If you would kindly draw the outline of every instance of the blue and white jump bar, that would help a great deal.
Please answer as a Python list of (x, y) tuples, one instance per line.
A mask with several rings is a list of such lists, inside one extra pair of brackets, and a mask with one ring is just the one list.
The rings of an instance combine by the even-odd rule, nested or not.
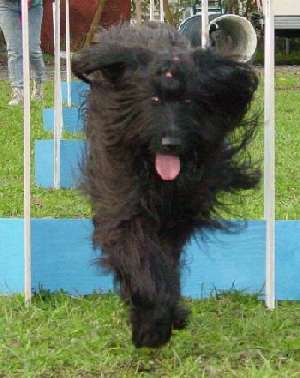
[[(251, 293), (260, 293), (263, 299), (266, 281), (265, 280), (266, 246), (265, 237), (266, 227), (264, 221), (249, 221), (247, 227), (238, 234), (228, 234), (220, 232), (208, 235), (208, 241), (197, 243), (193, 241), (187, 245), (181, 276), (183, 296), (200, 299), (208, 296), (216, 291), (235, 289)], [(54, 291), (62, 289), (73, 295), (82, 295), (113, 290), (113, 277), (100, 269), (94, 263), (100, 252), (92, 249), (91, 236), (93, 228), (92, 223), (89, 219), (46, 219), (32, 219), (32, 288), (35, 292), (42, 288)], [(278, 262), (276, 270), (276, 300), (300, 300), (300, 282), (299, 278), (300, 264), (300, 221), (276, 221), (276, 258)], [(0, 234), (2, 235), (0, 245), (0, 293), (7, 294), (22, 293), (24, 289), (23, 228), (23, 219), (0, 219)]]

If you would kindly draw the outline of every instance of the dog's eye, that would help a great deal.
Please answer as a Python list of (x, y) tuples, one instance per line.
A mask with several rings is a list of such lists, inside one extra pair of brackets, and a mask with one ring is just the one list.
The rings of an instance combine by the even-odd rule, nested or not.
[(151, 99), (152, 103), (159, 104), (161, 101), (159, 97), (155, 96), (154, 95)]

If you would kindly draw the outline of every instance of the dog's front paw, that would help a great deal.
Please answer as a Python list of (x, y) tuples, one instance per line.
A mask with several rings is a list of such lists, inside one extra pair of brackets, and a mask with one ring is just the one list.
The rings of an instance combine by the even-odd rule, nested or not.
[(142, 347), (157, 348), (167, 343), (171, 337), (172, 331), (172, 321), (171, 316), (165, 316), (157, 319), (157, 310), (137, 311), (133, 311), (131, 319), (132, 323), (132, 340), (135, 346), (138, 348)]
[(173, 317), (173, 327), (175, 330), (179, 330), (185, 328), (187, 325), (190, 313), (190, 310), (185, 307), (186, 306), (181, 305), (177, 305), (177, 306), (175, 309)]

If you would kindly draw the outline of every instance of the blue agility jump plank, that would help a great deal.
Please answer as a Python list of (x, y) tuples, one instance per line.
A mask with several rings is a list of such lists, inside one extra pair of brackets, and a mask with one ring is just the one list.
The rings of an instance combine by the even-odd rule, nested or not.
[[(64, 108), (62, 112), (63, 114), (63, 130), (72, 133), (78, 132), (82, 132), (84, 127), (84, 122), (83, 115), (80, 109), (75, 107), (70, 108)], [(54, 127), (54, 108), (47, 108), (43, 110), (43, 126), (44, 130), (52, 132)]]
[[(193, 241), (186, 248), (182, 273), (182, 291), (184, 295), (193, 298), (202, 298), (206, 297), (215, 290), (228, 290), (232, 288), (252, 293), (259, 292), (263, 289), (265, 281), (265, 223), (261, 221), (250, 221), (247, 227), (238, 234), (229, 234), (218, 232), (208, 235), (208, 240), (199, 244)], [(32, 279), (33, 289), (37, 290), (41, 287), (54, 291), (62, 289), (74, 295), (90, 294), (96, 291), (106, 292), (113, 289), (113, 277), (94, 265), (95, 258), (99, 257), (101, 251), (93, 251), (90, 240), (92, 229), (92, 222), (87, 219), (32, 219)], [(299, 300), (300, 296), (300, 221), (276, 221), (276, 299)], [(21, 292), (23, 287), (23, 219), (0, 219), (1, 240), (0, 245), (0, 293), (12, 293)]]
[(23, 249), (24, 251), (23, 242), (23, 219), (5, 218), (7, 219), (0, 219), (0, 294), (21, 293), (24, 288), (24, 266)]
[[(76, 80), (71, 82), (71, 98), (72, 106), (79, 107), (81, 107), (84, 102), (87, 95), (89, 91), (89, 86), (88, 84), (83, 82), (83, 81)], [(67, 102), (67, 83), (66, 81), (62, 81), (61, 87), (62, 91), (62, 99), (64, 104), (68, 103)]]
[[(86, 143), (82, 140), (62, 140), (60, 152), (61, 158), (61, 175), (60, 180), (61, 184), (61, 188), (77, 188), (80, 178), (80, 170), (79, 168), (85, 148)], [(53, 188), (54, 166), (54, 157), (53, 140), (37, 140), (35, 143), (35, 183), (38, 187), (47, 188)]]

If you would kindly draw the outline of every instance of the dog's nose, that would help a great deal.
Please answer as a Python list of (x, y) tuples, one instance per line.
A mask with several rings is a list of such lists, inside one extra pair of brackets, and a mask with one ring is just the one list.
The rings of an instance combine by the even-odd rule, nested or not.
[(177, 146), (181, 144), (180, 138), (178, 137), (163, 137), (162, 140), (162, 146), (167, 146), (165, 147), (172, 146)]
[(181, 145), (181, 140), (180, 129), (178, 125), (174, 121), (170, 119), (163, 131), (161, 137), (161, 145), (166, 148), (171, 147), (175, 147)]

